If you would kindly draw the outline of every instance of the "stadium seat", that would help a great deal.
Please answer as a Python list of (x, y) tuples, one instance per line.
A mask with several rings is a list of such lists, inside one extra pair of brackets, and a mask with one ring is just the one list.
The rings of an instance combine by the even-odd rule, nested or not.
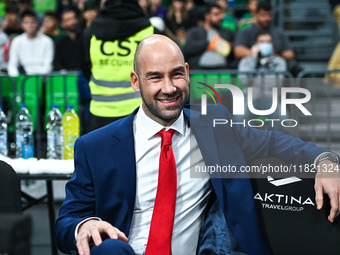
[(16, 173), (11, 166), (0, 160), (0, 237), (0, 254), (17, 255), (25, 254), (30, 255), (31, 227), (31, 220), (30, 216), (24, 215), (22, 213), (20, 186)]

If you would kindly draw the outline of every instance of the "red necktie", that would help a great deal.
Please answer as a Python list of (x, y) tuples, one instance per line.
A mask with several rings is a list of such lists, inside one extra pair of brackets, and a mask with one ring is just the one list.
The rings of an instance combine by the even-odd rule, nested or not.
[(176, 200), (177, 180), (175, 159), (172, 148), (172, 138), (175, 130), (171, 130), (165, 131), (164, 129), (156, 134), (161, 136), (161, 148), (159, 168), (158, 184), (157, 191), (148, 240), (145, 255), (171, 255), (171, 242), (173, 229)]

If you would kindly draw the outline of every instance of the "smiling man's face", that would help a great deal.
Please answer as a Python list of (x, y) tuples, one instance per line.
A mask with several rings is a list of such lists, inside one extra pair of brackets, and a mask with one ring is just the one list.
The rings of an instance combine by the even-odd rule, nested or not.
[(170, 126), (179, 117), (182, 110), (187, 102), (189, 94), (189, 69), (188, 64), (184, 62), (184, 58), (181, 51), (175, 43), (166, 37), (155, 35), (149, 37), (145, 41), (138, 57), (138, 73), (134, 72), (131, 73), (132, 86), (137, 92), (140, 91), (143, 102), (143, 109), (150, 118), (165, 126)]

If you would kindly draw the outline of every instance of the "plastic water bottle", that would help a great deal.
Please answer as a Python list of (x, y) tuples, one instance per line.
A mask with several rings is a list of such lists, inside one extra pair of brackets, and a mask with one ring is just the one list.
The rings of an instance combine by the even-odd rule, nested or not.
[(21, 105), (21, 110), (17, 113), (16, 120), (16, 157), (18, 158), (22, 158), (26, 159), (34, 157), (34, 149), (33, 128), (33, 124), (31, 116), (28, 110), (25, 105)]
[(52, 105), (50, 112), (48, 113), (47, 122), (46, 129), (47, 127), (47, 158), (50, 159), (63, 159), (63, 145), (64, 141), (63, 134), (62, 119), (62, 115), (56, 105)]
[(5, 114), (2, 109), (2, 105), (0, 105), (0, 154), (6, 156), (8, 155), (7, 140), (7, 119)]
[(62, 119), (62, 123), (64, 138), (64, 159), (73, 159), (74, 157), (74, 145), (76, 140), (79, 136), (80, 129), (79, 118), (77, 114), (74, 110), (72, 105), (68, 105)]

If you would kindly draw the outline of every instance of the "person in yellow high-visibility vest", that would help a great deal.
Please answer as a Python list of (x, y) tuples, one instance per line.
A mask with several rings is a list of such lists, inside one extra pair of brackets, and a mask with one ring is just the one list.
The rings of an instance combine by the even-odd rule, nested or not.
[(140, 94), (135, 92), (132, 88), (130, 82), (130, 73), (133, 69), (134, 54), (139, 43), (146, 37), (154, 33), (154, 28), (149, 21), (138, 4), (137, 0), (106, 0), (104, 7), (101, 11), (101, 15), (97, 20), (93, 21), (90, 27), (84, 31), (83, 37), (83, 52), (84, 56), (82, 70), (85, 76), (89, 81), (89, 85), (91, 92), (90, 112), (89, 117), (85, 126), (85, 133), (89, 132), (130, 114), (135, 108), (141, 104)]

